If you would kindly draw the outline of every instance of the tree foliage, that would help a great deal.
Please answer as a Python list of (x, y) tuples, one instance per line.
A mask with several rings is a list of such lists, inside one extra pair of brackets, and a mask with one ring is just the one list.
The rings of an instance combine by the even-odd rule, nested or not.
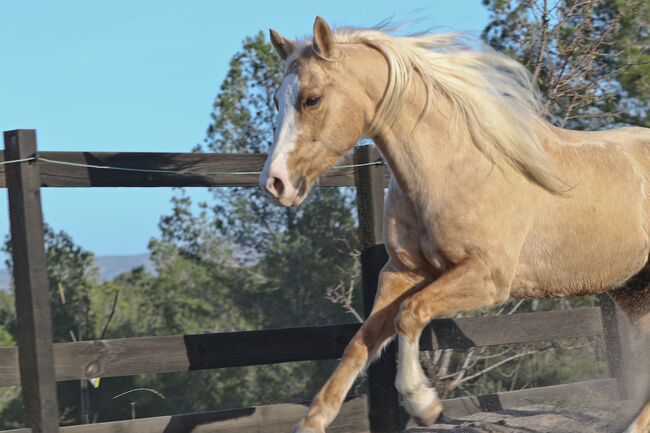
[(647, 105), (650, 100), (650, 4), (644, 0), (482, 0), (490, 14), (490, 21), (483, 32), (483, 37), (489, 44), (519, 60), (528, 67), (547, 100), (546, 106), (554, 123), (576, 129), (597, 129), (619, 125), (650, 126)]

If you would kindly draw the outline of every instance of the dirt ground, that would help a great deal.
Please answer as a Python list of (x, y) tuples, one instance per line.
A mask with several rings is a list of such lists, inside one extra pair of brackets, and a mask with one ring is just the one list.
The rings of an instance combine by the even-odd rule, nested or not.
[(456, 419), (443, 416), (436, 425), (428, 428), (409, 427), (406, 433), (619, 433), (625, 429), (625, 417), (619, 416), (620, 408), (616, 407), (593, 409), (566, 409), (555, 406), (538, 404), (519, 408), (512, 410), (504, 410), (486, 413), (479, 413)]

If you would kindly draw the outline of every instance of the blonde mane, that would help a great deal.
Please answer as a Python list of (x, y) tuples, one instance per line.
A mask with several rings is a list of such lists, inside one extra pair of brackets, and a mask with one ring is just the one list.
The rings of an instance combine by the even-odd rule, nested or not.
[(383, 54), (389, 66), (389, 79), (386, 91), (369, 132), (371, 136), (384, 127), (392, 125), (398, 118), (415, 73), (423, 79), (428, 93), (426, 112), (431, 102), (431, 90), (435, 89), (449, 100), (455, 112), (455, 119), (465, 122), (477, 146), (489, 155), (492, 148), (502, 155), (523, 174), (549, 191), (557, 193), (565, 186), (561, 181), (553, 162), (544, 149), (538, 135), (540, 126), (548, 123), (543, 120), (543, 106), (540, 95), (526, 68), (518, 62), (480, 42), (458, 33), (427, 34), (414, 36), (397, 37), (377, 29), (341, 28), (334, 33), (334, 40), (339, 43), (359, 43), (375, 48)]

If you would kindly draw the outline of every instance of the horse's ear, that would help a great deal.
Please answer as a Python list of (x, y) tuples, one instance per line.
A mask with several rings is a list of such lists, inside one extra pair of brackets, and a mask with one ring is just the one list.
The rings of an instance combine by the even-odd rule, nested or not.
[(280, 58), (285, 61), (291, 54), (294, 50), (296, 46), (295, 42), (285, 38), (273, 29), (269, 29), (270, 37), (272, 44)]
[(330, 28), (323, 18), (318, 16), (315, 21), (313, 31), (314, 35), (313, 40), (313, 46), (315, 51), (324, 58), (331, 59), (338, 57), (338, 51)]

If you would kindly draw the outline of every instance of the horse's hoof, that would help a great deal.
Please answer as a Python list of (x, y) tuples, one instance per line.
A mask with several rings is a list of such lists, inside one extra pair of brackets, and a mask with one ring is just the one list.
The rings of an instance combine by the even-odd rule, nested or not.
[(443, 408), (441, 401), (437, 398), (428, 408), (417, 415), (413, 415), (413, 420), (420, 426), (427, 427), (433, 425), (440, 416), (442, 412)]

